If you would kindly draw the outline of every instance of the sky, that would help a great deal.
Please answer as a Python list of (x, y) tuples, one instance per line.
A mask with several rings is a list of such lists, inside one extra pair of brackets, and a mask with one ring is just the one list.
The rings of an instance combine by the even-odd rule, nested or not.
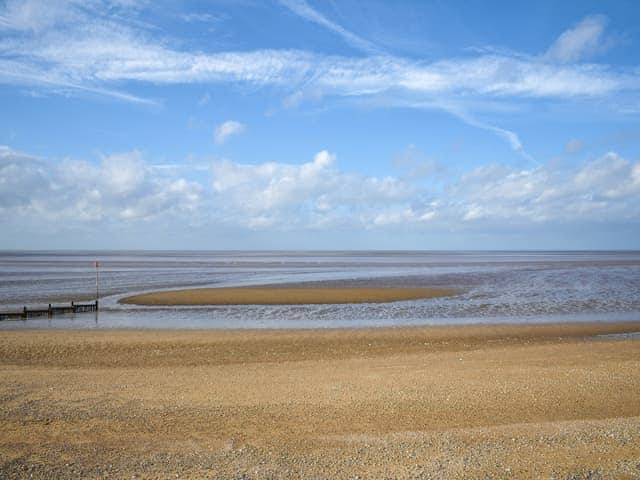
[(634, 0), (598, 1), (404, 1), (220, 0), (198, 1), (104, 0), (0, 0), (0, 249), (640, 249), (640, 3)]

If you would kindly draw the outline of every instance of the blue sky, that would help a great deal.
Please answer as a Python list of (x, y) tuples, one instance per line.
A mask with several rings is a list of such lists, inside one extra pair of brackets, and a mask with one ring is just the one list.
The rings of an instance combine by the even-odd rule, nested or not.
[(0, 248), (232, 248), (529, 249), (640, 248), (640, 6), (635, 1), (595, 2), (381, 2), (244, 1), (156, 2), (137, 0), (0, 0)]

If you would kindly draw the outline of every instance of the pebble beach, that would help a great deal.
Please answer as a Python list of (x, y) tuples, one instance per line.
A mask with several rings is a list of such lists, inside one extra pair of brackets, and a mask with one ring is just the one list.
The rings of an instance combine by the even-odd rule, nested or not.
[(4, 332), (0, 344), (0, 478), (217, 478), (221, 479), (314, 478), (634, 478), (640, 474), (640, 343), (627, 333), (640, 330), (638, 322), (543, 325), (495, 325), (369, 329), (226, 331), (45, 330)]

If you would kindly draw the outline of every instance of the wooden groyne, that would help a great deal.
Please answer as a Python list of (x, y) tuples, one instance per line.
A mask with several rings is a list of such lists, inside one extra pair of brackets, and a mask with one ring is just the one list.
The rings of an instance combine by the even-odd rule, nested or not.
[(71, 302), (70, 305), (55, 305), (49, 304), (48, 308), (40, 309), (30, 309), (25, 306), (22, 311), (6, 312), (0, 312), (0, 321), (5, 320), (23, 320), (38, 317), (51, 317), (57, 315), (77, 313), (92, 312), (98, 311), (98, 300), (92, 303), (77, 303)]

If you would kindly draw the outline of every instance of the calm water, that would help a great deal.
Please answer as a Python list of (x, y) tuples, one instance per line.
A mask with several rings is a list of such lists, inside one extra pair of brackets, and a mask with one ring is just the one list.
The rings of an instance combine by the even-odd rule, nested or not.
[[(640, 252), (82, 252), (0, 252), (0, 310), (95, 298), (94, 260), (100, 260), (101, 311), (97, 314), (81, 314), (23, 321), (2, 321), (0, 328), (279, 328), (348, 327), (493, 322), (527, 322), (640, 320)], [(302, 282), (326, 285), (429, 286), (458, 288), (464, 292), (454, 297), (380, 304), (336, 305), (184, 307), (174, 308), (119, 306), (118, 298), (140, 292), (180, 287), (290, 284)]]

